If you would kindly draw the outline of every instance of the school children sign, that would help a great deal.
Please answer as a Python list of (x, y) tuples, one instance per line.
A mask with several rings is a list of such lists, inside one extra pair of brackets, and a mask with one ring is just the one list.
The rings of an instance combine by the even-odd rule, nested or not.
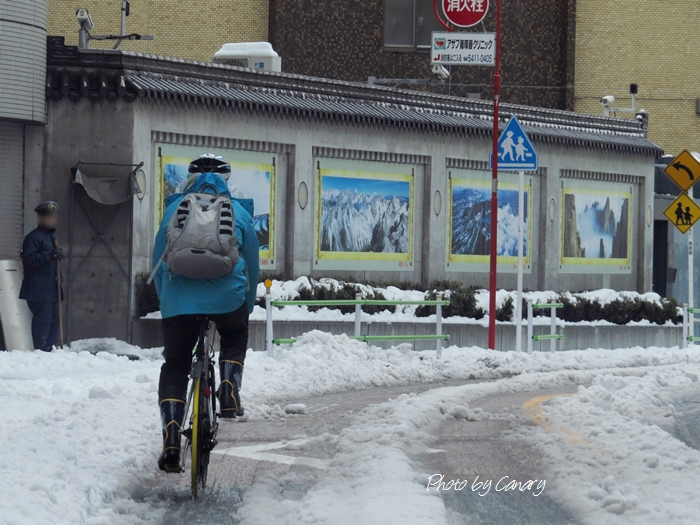
[(663, 213), (681, 233), (686, 233), (700, 218), (700, 208), (687, 193), (700, 178), (700, 161), (696, 157), (697, 153), (693, 154), (687, 151), (684, 151), (668, 164), (664, 171), (679, 187), (683, 191)]
[[(499, 171), (536, 171), (538, 168), (538, 159), (537, 154), (529, 138), (514, 115), (510, 120), (500, 136), (498, 143), (498, 165)], [(491, 167), (493, 164), (493, 151), (489, 160)]]

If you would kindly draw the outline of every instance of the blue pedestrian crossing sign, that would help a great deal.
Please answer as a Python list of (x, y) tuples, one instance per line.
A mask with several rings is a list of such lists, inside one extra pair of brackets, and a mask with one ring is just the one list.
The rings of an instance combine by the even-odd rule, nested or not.
[[(502, 133), (498, 141), (498, 167), (499, 171), (536, 171), (538, 168), (538, 156), (530, 140), (515, 116), (513, 116)], [(493, 164), (493, 151), (489, 160), (490, 168)]]

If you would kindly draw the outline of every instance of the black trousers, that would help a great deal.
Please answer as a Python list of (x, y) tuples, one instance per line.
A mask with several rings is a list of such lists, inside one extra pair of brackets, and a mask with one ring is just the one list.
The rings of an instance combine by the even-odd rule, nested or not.
[(31, 328), (34, 348), (49, 352), (57, 343), (59, 332), (59, 307), (57, 301), (50, 302), (36, 301), (27, 301), (28, 306), (33, 315)]
[[(188, 382), (192, 361), (192, 353), (197, 343), (199, 332), (199, 323), (197, 315), (183, 315), (163, 319), (162, 324), (164, 336), (164, 353), (165, 362), (162, 366), (159, 385), (159, 401), (166, 399), (178, 399), (185, 400)], [(233, 360), (244, 363), (248, 340), (248, 312), (246, 304), (235, 311), (223, 314), (209, 315), (210, 320), (214, 322), (221, 337), (221, 349), (220, 360)]]

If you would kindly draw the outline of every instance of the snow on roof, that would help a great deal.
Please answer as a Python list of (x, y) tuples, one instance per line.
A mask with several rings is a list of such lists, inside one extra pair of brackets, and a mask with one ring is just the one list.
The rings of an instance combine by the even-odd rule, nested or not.
[(219, 60), (245, 58), (252, 56), (259, 57), (278, 57), (271, 44), (267, 42), (245, 42), (243, 43), (226, 43), (214, 55), (214, 60)]

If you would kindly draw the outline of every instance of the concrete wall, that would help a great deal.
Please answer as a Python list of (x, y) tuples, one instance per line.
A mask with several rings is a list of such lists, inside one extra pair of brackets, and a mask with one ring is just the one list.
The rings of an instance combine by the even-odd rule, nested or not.
[[(198, 109), (122, 102), (93, 104), (84, 99), (76, 104), (65, 100), (49, 103), (49, 124), (44, 128), (29, 128), (26, 145), (25, 230), (31, 229), (36, 221), (31, 211), (37, 202), (50, 198), (60, 202), (62, 223), (58, 232), (62, 245), (67, 243), (69, 215), (74, 218), (70, 250), (69, 311), (71, 339), (96, 336), (127, 337), (128, 318), (134, 310), (134, 290), (122, 273), (132, 264), (132, 275), (150, 270), (159, 195), (156, 177), (155, 142), (196, 145), (203, 153), (212, 147), (246, 150), (275, 151), (279, 161), (276, 208), (277, 267), (265, 274), (293, 278), (304, 275), (378, 281), (408, 281), (426, 286), (435, 279), (454, 278), (469, 285), (486, 286), (489, 278), (485, 264), (468, 266), (461, 271), (448, 271), (446, 264), (449, 173), (457, 169), (475, 169), (488, 178), (486, 167), (491, 142), (455, 137), (442, 137), (231, 114)], [(532, 175), (532, 269), (525, 274), (525, 288), (579, 291), (607, 287), (628, 290), (649, 291), (651, 287), (652, 221), (646, 222), (646, 204), (652, 202), (653, 159), (599, 151), (538, 145), (541, 171)], [(342, 270), (320, 270), (315, 267), (316, 188), (317, 180), (315, 161), (322, 157), (324, 164), (333, 157), (372, 158), (372, 167), (387, 161), (415, 167), (413, 213), (413, 264), (408, 269), (372, 270), (361, 260)], [(582, 177), (599, 177), (601, 185), (625, 179), (633, 189), (631, 268), (619, 273), (583, 272), (562, 274), (559, 269), (560, 222), (562, 175), (571, 176), (572, 170)], [(91, 251), (96, 235), (86, 216), (92, 214), (107, 222), (112, 212), (106, 209), (70, 209), (71, 169), (78, 161), (132, 164), (143, 162), (147, 179), (146, 196), (121, 210), (105, 239)], [(517, 282), (513, 266), (500, 265), (498, 287), (513, 288)], [(298, 188), (303, 181), (309, 189), (309, 203), (303, 210), (298, 203)], [(88, 174), (116, 175), (116, 168), (84, 168)], [(442, 206), (437, 215), (432, 207), (436, 191), (442, 194)]]
[[(290, 278), (304, 275), (325, 276), (382, 281), (410, 281), (426, 285), (436, 279), (456, 278), (470, 285), (487, 286), (488, 280), (487, 267), (476, 265), (462, 272), (446, 271), (448, 172), (447, 159), (468, 159), (484, 170), (491, 146), (489, 141), (447, 137), (430, 137), (424, 135), (253, 117), (243, 115), (211, 112), (203, 109), (185, 109), (141, 104), (136, 102), (134, 130), (134, 161), (145, 161), (144, 171), (150, 176), (148, 197), (136, 205), (134, 218), (139, 227), (135, 234), (135, 271), (144, 271), (150, 267), (149, 251), (155, 232), (153, 208), (156, 204), (154, 155), (152, 131), (170, 134), (171, 140), (184, 144), (220, 144), (223, 140), (238, 139), (254, 146), (286, 145), (289, 166), (283, 200), (284, 212), (277, 215), (286, 217), (287, 231), (283, 232), (278, 224), (277, 240), (286, 251), (285, 264), (274, 272)], [(647, 221), (648, 205), (653, 205), (653, 186), (645, 181), (653, 179), (653, 159), (589, 150), (537, 145), (542, 173), (533, 175), (533, 223), (538, 227), (533, 233), (533, 267), (525, 276), (525, 288), (580, 291), (606, 287), (629, 290), (650, 291), (653, 221)], [(314, 249), (316, 177), (314, 147), (347, 151), (386, 153), (412, 159), (421, 169), (417, 171), (414, 211), (414, 262), (410, 271), (368, 271), (359, 262), (356, 270), (317, 270), (314, 266)], [(618, 273), (607, 273), (603, 268), (583, 273), (559, 273), (559, 258), (562, 170), (576, 170), (602, 177), (601, 188), (605, 188), (606, 180), (633, 180), (629, 185), (633, 188), (631, 269)], [(500, 268), (499, 287), (513, 288), (516, 283), (514, 267)], [(302, 181), (309, 189), (309, 205), (302, 210), (297, 202), (297, 191)], [(436, 190), (441, 192), (443, 203), (439, 216), (433, 212), (433, 200)], [(553, 215), (549, 215), (548, 206), (553, 206)]]
[[(632, 347), (670, 347), (682, 345), (682, 326), (567, 326), (557, 329), (565, 337), (555, 345), (558, 350), (572, 350), (594, 348), (612, 349)], [(274, 338), (293, 338), (312, 330), (319, 330), (336, 334), (353, 334), (353, 323), (335, 322), (274, 322)], [(451, 336), (451, 340), (443, 342), (443, 347), (451, 346), (487, 348), (488, 331), (486, 326), (443, 323), (443, 332)], [(386, 323), (362, 323), (362, 335), (394, 335), (435, 334), (434, 324)], [(163, 345), (160, 322), (156, 320), (136, 320), (134, 328), (134, 344), (144, 348), (159, 347)], [(250, 322), (248, 347), (261, 352), (266, 349), (265, 323), (261, 321)], [(515, 327), (511, 325), (497, 324), (497, 350), (510, 351), (515, 349)], [(409, 341), (416, 350), (433, 349), (437, 346), (435, 341)], [(534, 351), (550, 351), (550, 341), (535, 341), (533, 347)], [(368, 344), (385, 348), (399, 344), (406, 341), (375, 341)], [(536, 335), (549, 333), (549, 326), (537, 326), (534, 331)], [(523, 344), (526, 349), (526, 332), (523, 328)]]
[[(72, 184), (71, 168), (79, 162), (131, 164), (133, 156), (132, 146), (134, 106), (120, 101), (116, 103), (93, 104), (84, 99), (76, 104), (66, 100), (48, 103), (48, 124), (44, 127), (27, 127), (25, 171), (25, 233), (36, 227), (36, 217), (32, 210), (40, 202), (51, 198), (59, 204), (59, 223), (57, 234), (61, 246), (66, 247), (70, 257), (63, 265), (66, 297), (67, 338), (71, 340), (88, 337), (116, 337), (126, 340), (129, 315), (128, 298), (131, 285), (121, 269), (129, 269), (131, 241), (130, 201), (118, 207), (101, 206), (88, 198), (82, 199), (84, 210), (71, 198)], [(125, 175), (131, 168), (103, 166), (83, 166), (83, 170), (90, 175), (115, 176)], [(100, 241), (97, 229), (105, 235)], [(95, 222), (94, 227), (88, 216)]]

